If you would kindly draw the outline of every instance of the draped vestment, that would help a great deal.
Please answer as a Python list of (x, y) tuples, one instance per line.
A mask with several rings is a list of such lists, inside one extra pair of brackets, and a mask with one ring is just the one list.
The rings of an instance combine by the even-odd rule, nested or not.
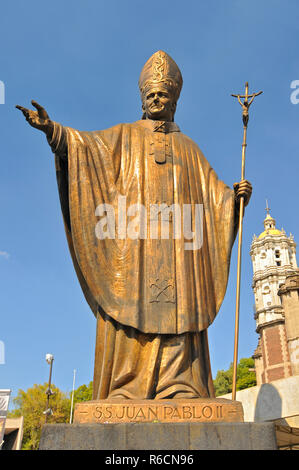
[[(142, 120), (131, 124), (120, 124), (104, 131), (82, 132), (55, 123), (53, 138), (49, 143), (56, 156), (57, 179), (67, 238), (75, 269), (85, 297), (97, 319), (97, 332), (94, 381), (94, 398), (118, 396), (129, 398), (168, 398), (172, 396), (212, 396), (213, 392), (207, 340), (207, 328), (213, 321), (223, 301), (228, 279), (231, 251), (236, 233), (236, 215), (234, 191), (220, 181), (196, 144), (181, 132), (175, 123)], [(197, 207), (202, 207), (200, 243), (190, 248), (191, 238), (186, 239), (181, 225), (181, 236), (173, 235), (178, 220), (183, 221), (183, 207), (188, 207), (193, 230), (196, 224)], [(114, 213), (115, 231), (111, 226), (105, 236), (99, 238), (97, 228), (107, 206)], [(139, 233), (136, 215), (141, 206), (145, 212), (145, 225)], [(161, 226), (164, 215), (169, 222), (169, 238), (161, 236)], [(151, 226), (155, 221), (159, 227), (159, 237), (152, 237)], [(151, 212), (150, 208), (163, 203), (163, 210), (159, 213)], [(181, 209), (179, 216), (167, 210), (175, 205)]]

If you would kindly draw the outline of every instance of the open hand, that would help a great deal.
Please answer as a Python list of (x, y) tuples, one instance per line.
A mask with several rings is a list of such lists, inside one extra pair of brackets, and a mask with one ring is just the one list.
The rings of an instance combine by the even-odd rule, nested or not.
[(239, 202), (241, 197), (245, 198), (244, 199), (244, 204), (246, 207), (249, 202), (252, 192), (252, 186), (250, 182), (246, 180), (242, 180), (242, 181), (233, 185), (237, 202)]
[(48, 137), (52, 136), (54, 124), (50, 119), (46, 110), (40, 105), (36, 101), (32, 100), (31, 103), (35, 107), (37, 111), (28, 109), (18, 105), (15, 105), (17, 109), (21, 110), (26, 119), (32, 127), (36, 128), (46, 133)]

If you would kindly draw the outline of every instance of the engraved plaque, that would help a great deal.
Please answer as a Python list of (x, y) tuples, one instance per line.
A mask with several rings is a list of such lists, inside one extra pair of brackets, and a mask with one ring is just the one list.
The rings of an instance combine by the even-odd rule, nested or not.
[(244, 422), (242, 403), (224, 399), (214, 399), (202, 398), (204, 399), (183, 400), (185, 399), (171, 400), (115, 400), (111, 399), (77, 403), (75, 407), (74, 419), (74, 423), (105, 423), (138, 422)]

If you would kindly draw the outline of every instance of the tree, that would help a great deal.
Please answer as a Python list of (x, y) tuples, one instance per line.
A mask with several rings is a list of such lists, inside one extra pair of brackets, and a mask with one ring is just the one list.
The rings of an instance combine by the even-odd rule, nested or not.
[[(47, 404), (46, 390), (48, 389), (48, 384), (41, 385), (35, 385), (26, 391), (20, 389), (17, 396), (12, 400), (16, 407), (12, 412), (8, 413), (8, 417), (11, 418), (22, 416), (24, 417), (24, 429), (22, 449), (27, 450), (36, 450), (38, 449), (41, 432), (41, 429), (45, 422), (45, 415), (42, 413), (46, 410)], [(70, 400), (67, 395), (54, 385), (52, 383), (51, 389), (54, 394), (50, 397), (50, 406), (53, 411), (53, 416), (48, 416), (47, 423), (61, 423), (68, 422), (70, 411)]]
[(78, 402), (87, 401), (93, 400), (92, 399), (93, 387), (93, 383), (92, 381), (88, 384), (90, 385), (85, 385), (85, 384), (78, 387), (74, 392), (74, 404)]
[(237, 390), (240, 390), (252, 387), (256, 385), (256, 375), (254, 370), (254, 359), (252, 358), (245, 358), (241, 359), (238, 365), (237, 372)]
[[(256, 377), (255, 373), (252, 369), (254, 368), (254, 360), (251, 358), (242, 358), (239, 362), (237, 369), (237, 380), (236, 389), (240, 390), (252, 387), (256, 385)], [(229, 369), (225, 371), (223, 370), (219, 370), (214, 381), (214, 385), (215, 391), (216, 396), (224, 395), (232, 391), (233, 367), (233, 363), (231, 363)]]
[[(8, 413), (9, 418), (24, 416), (24, 430), (22, 448), (24, 450), (38, 450), (42, 426), (45, 424), (45, 416), (43, 413), (47, 407), (47, 400), (46, 391), (48, 388), (48, 384), (37, 384), (25, 391), (20, 389), (17, 396), (12, 400), (15, 406), (14, 410)], [(51, 389), (54, 394), (50, 398), (50, 406), (53, 412), (53, 416), (48, 416), (47, 423), (69, 423), (70, 417), (71, 399), (70, 395), (63, 392), (57, 387), (52, 384)], [(74, 392), (74, 405), (79, 402), (92, 400), (92, 381), (87, 385), (80, 385)]]

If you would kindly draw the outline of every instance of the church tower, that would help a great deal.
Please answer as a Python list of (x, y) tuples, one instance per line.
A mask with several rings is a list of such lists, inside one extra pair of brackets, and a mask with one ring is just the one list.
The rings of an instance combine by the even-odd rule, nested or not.
[[(254, 354), (257, 385), (288, 377), (299, 373), (299, 278), (296, 257), (296, 245), (292, 235), (288, 237), (283, 229), (277, 230), (275, 220), (271, 215), (267, 204), (267, 213), (264, 223), (264, 230), (257, 238), (254, 234), (250, 253), (253, 265), (253, 287), (255, 302), (255, 310), (256, 330), (259, 335), (258, 346)], [(294, 321), (298, 328), (298, 333), (292, 334)], [(298, 365), (294, 368), (292, 361), (298, 353), (297, 361)], [(292, 295), (291, 302), (289, 296), (290, 291)], [(288, 280), (291, 275), (291, 285)], [(291, 342), (293, 349), (290, 351)]]

